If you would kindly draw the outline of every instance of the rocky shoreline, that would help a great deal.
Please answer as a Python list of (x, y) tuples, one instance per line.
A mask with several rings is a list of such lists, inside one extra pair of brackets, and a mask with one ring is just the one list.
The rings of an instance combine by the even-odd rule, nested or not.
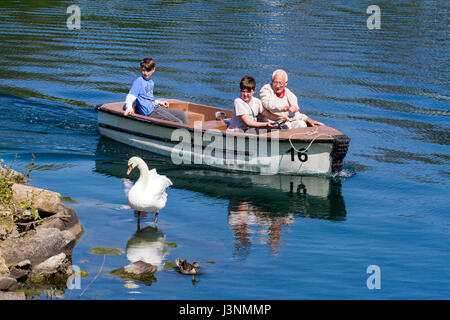
[(3, 187), (1, 196), (8, 199), (8, 206), (3, 200), (0, 204), (0, 300), (12, 300), (25, 299), (25, 291), (35, 291), (62, 290), (66, 287), (66, 283), (71, 274), (71, 260), (72, 250), (76, 242), (83, 233), (83, 229), (74, 210), (61, 203), (61, 195), (58, 193), (26, 185), (26, 178), (21, 174), (13, 170), (0, 167), (0, 177)]

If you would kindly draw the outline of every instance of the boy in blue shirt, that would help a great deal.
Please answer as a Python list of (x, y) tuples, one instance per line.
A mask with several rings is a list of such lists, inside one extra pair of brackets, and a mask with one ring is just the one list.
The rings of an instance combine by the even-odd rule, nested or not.
[(124, 116), (127, 116), (135, 112), (142, 115), (165, 120), (187, 124), (190, 124), (185, 114), (182, 110), (168, 109), (168, 102), (156, 100), (153, 95), (154, 83), (150, 78), (155, 70), (155, 61), (151, 58), (145, 58), (140, 62), (141, 74), (142, 76), (135, 79), (129, 92), (126, 98), (126, 102)]

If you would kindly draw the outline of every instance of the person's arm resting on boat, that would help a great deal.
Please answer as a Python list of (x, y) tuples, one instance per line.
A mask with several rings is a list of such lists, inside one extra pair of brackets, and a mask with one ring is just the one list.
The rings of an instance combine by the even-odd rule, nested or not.
[[(308, 126), (323, 126), (324, 124), (318, 121), (314, 120), (310, 118), (306, 115), (304, 114), (299, 112), (299, 111), (299, 107), (295, 105), (291, 106), (286, 106), (283, 111), (287, 111), (295, 114), (295, 120), (302, 120), (306, 122)], [(298, 112), (300, 113), (296, 114), (296, 112)]]
[(312, 119), (308, 117), (305, 121), (309, 126), (324, 126), (324, 124), (318, 121)]
[[(253, 121), (250, 116), (251, 115), (245, 114), (240, 116), (240, 117), (243, 123), (249, 127), (257, 128), (258, 127), (266, 127), (273, 128), (273, 123), (269, 122), (261, 122)], [(263, 115), (267, 118), (274, 121), (282, 119), (290, 120), (289, 119), (288, 117), (275, 115), (269, 111), (265, 109), (260, 113)]]
[(155, 102), (155, 103), (161, 107), (168, 108), (169, 108), (169, 103), (167, 101), (163, 100), (156, 99)]
[(126, 98), (126, 110), (124, 112), (124, 116), (129, 116), (127, 115), (132, 114), (134, 113), (133, 104), (135, 102), (136, 98), (137, 97), (131, 94), (128, 94)]

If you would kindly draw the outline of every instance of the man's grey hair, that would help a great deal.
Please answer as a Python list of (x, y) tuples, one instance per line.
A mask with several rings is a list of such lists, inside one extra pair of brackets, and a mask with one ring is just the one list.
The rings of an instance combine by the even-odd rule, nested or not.
[(277, 74), (283, 77), (284, 77), (286, 82), (288, 81), (288, 77), (287, 73), (283, 70), (282, 69), (278, 69), (274, 71), (272, 75), (272, 81), (274, 78), (276, 74), (277, 76)]

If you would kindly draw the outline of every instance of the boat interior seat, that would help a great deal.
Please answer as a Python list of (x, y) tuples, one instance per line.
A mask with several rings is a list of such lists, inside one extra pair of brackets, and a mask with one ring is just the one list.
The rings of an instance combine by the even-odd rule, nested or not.
[(190, 103), (170, 103), (170, 104), (169, 108), (173, 109), (182, 110), (186, 115), (191, 124), (192, 123), (196, 121), (205, 121), (205, 115), (201, 113), (191, 111), (189, 107)]
[(203, 122), (203, 127), (210, 129), (225, 129), (226, 131), (229, 121), (228, 121), (232, 114), (232, 111), (224, 110), (220, 110), (220, 112), (218, 108), (206, 108), (202, 105), (192, 103), (182, 102), (171, 102), (169, 108), (174, 109), (180, 110), (184, 111), (190, 123), (192, 124), (197, 121)]
[(192, 123), (196, 121), (202, 121), (202, 123), (205, 119), (205, 115), (203, 114), (192, 112), (188, 112), (190, 111), (186, 112), (185, 112), (187, 117), (191, 124)]
[(226, 130), (227, 130), (227, 125), (224, 121), (220, 120), (221, 121), (213, 120), (209, 120), (211, 121), (207, 121), (203, 122), (202, 127), (202, 128), (207, 130), (211, 129)]

